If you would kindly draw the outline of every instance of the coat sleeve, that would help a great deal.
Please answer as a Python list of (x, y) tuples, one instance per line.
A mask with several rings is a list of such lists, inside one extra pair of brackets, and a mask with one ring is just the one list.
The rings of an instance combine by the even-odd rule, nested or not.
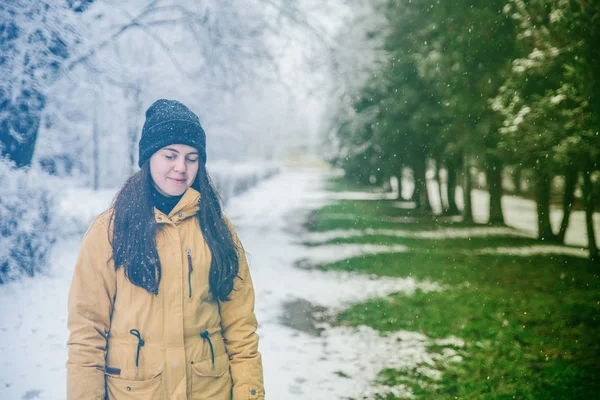
[(68, 327), (70, 332), (68, 341), (67, 382), (67, 400), (103, 400), (105, 396), (105, 379), (104, 375), (107, 344), (107, 336), (110, 329), (110, 321), (116, 290), (116, 276), (113, 264), (109, 259), (112, 253), (108, 237), (107, 223), (96, 219), (91, 225), (82, 242), (76, 264), (69, 294), (68, 305)]
[(241, 251), (239, 255), (239, 277), (234, 280), (234, 289), (230, 295), (230, 301), (220, 302), (221, 326), (227, 352), (230, 358), (230, 369), (233, 382), (232, 400), (264, 399), (264, 392), (263, 375), (261, 355), (258, 350), (257, 320), (254, 311), (255, 294), (246, 258), (234, 229), (230, 221), (226, 220)]

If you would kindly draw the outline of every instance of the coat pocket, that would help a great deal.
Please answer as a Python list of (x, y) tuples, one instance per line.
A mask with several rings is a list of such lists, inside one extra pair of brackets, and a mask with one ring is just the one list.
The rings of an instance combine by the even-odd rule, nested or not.
[(193, 362), (190, 366), (191, 370), (191, 400), (201, 399), (230, 400), (232, 384), (231, 377), (229, 371), (229, 360), (227, 352), (215, 357), (214, 366), (211, 359)]
[(165, 400), (164, 389), (162, 383), (162, 372), (152, 378), (145, 380), (134, 380), (122, 379), (117, 376), (109, 374), (105, 374), (106, 382), (106, 390), (108, 400), (143, 400)]

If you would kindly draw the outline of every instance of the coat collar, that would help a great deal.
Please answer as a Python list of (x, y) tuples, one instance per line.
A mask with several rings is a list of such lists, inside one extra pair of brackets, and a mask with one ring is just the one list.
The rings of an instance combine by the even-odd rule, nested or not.
[(190, 187), (186, 191), (183, 196), (167, 216), (166, 215), (154, 207), (155, 221), (158, 223), (173, 223), (178, 224), (179, 222), (196, 214), (200, 206), (199, 204), (201, 195), (198, 191)]

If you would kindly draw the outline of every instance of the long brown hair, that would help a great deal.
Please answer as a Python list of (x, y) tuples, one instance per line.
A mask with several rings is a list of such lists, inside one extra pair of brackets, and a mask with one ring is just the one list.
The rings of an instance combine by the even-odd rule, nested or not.
[[(161, 225), (156, 223), (151, 199), (152, 179), (148, 160), (142, 165), (140, 170), (129, 178), (115, 197), (110, 220), (113, 228), (111, 241), (115, 268), (123, 267), (127, 278), (131, 283), (157, 295), (161, 277), (161, 265), (156, 246), (156, 235)], [(232, 232), (227, 225), (222, 214), (221, 200), (207, 172), (204, 164), (200, 163), (197, 175), (191, 187), (201, 193), (200, 206), (197, 217), (204, 238), (211, 252), (212, 257), (209, 275), (210, 290), (215, 298), (221, 301), (229, 300), (229, 296), (233, 288), (233, 282), (239, 271), (238, 252), (244, 251), (235, 242)]]

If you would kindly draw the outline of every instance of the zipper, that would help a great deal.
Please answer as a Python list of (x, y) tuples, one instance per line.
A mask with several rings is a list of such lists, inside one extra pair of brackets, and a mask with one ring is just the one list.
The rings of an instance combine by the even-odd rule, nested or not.
[(190, 249), (186, 249), (187, 258), (188, 262), (188, 297), (192, 299), (192, 292), (191, 275), (193, 271), (192, 259), (191, 255), (191, 251)]

